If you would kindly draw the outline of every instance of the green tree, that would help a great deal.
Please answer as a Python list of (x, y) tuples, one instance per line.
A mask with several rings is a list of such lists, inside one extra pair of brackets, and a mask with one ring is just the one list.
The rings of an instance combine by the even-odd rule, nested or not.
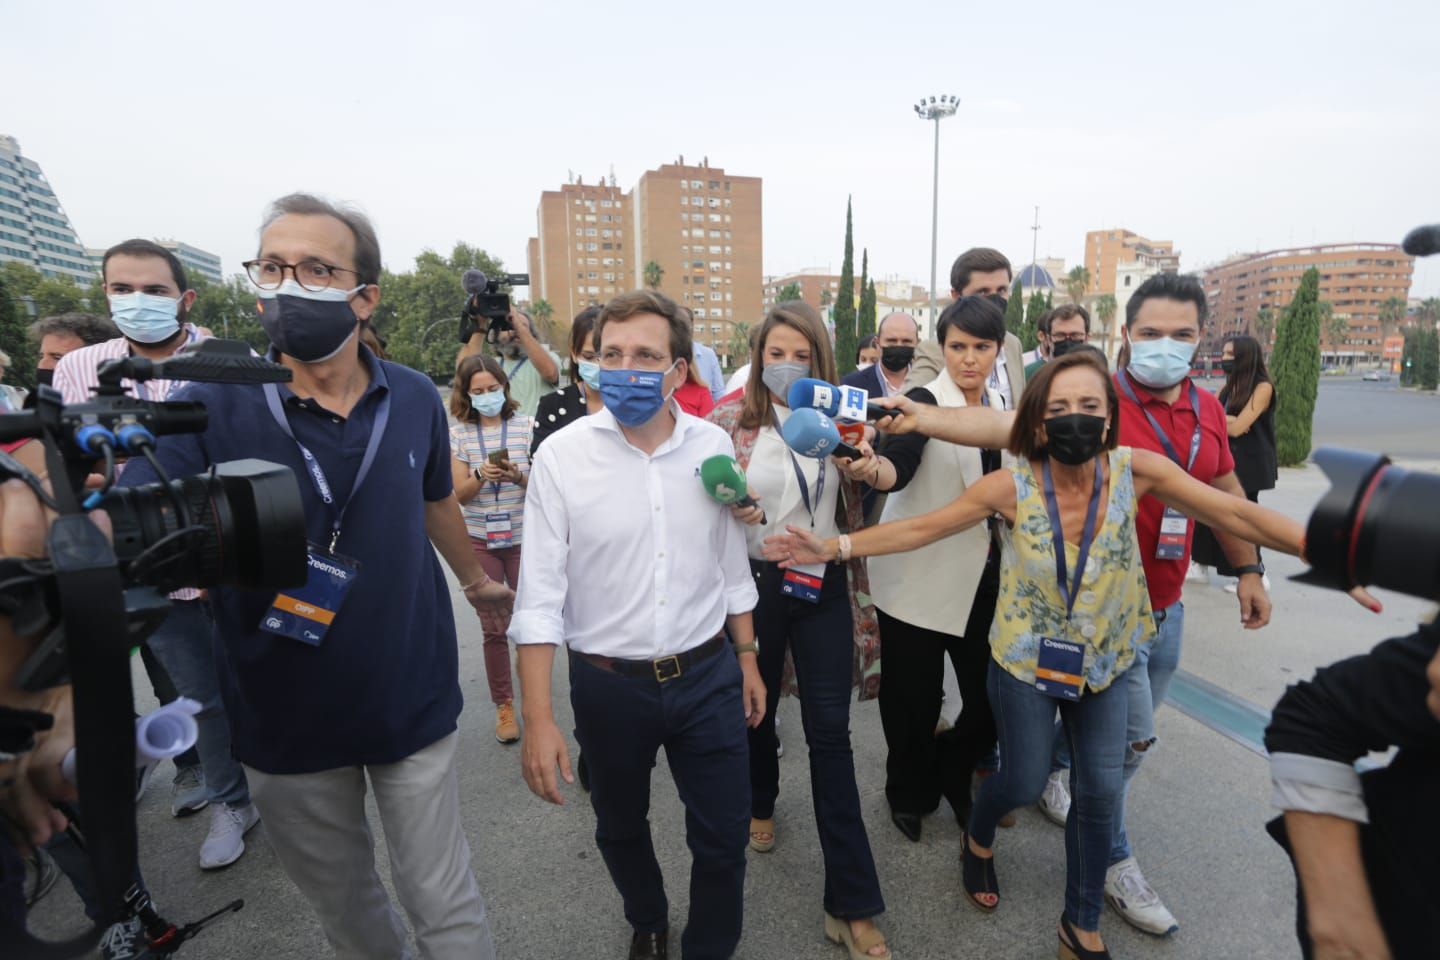
[(877, 314), (876, 290), (873, 278), (868, 276), (868, 249), (862, 254), (862, 278), (860, 292), (860, 302), (857, 317), (857, 341), (876, 332)]
[(259, 321), (255, 290), (243, 276), (237, 275), (220, 284), (212, 284), (199, 277), (191, 277), (191, 286), (196, 292), (196, 298), (186, 317), (191, 323), (209, 330), (216, 336), (245, 341), (260, 354), (269, 349), (269, 341)]
[[(799, 283), (795, 282), (791, 282), (780, 289), (775, 296), (775, 302), (779, 303), (795, 301), (803, 299), (802, 291)], [(824, 298), (822, 295), (822, 302)]]
[(1333, 355), (1334, 361), (1338, 365), (1340, 349), (1346, 344), (1350, 332), (1348, 319), (1342, 315), (1337, 314), (1329, 301), (1321, 300), (1318, 305), (1321, 336), (1329, 351)]
[[(1013, 284), (1007, 304), (1005, 315), (1005, 321), (1007, 330), (1023, 341), (1025, 324), (1025, 305), (1020, 281), (1017, 277)], [(938, 316), (935, 321), (938, 328)]]
[(1311, 450), (1314, 407), (1318, 390), (1320, 363), (1319, 349), (1320, 335), (1319, 271), (1312, 267), (1305, 272), (1294, 297), (1282, 314), (1270, 367), (1277, 395), (1276, 426), (1277, 455), (1280, 465), (1298, 465), (1308, 457)]
[(1392, 296), (1381, 303), (1378, 312), (1382, 342), (1386, 338), (1394, 334), (1404, 319), (1407, 305), (1404, 299)]
[(545, 298), (539, 298), (531, 304), (530, 311), (539, 332), (539, 336), (557, 350), (563, 357), (568, 350), (569, 332), (569, 323), (565, 324), (563, 331), (555, 328), (551, 323), (554, 313), (554, 308)]
[(1420, 327), (1405, 331), (1402, 351), (1400, 377), (1399, 382), (1401, 386), (1411, 386), (1415, 383), (1415, 379), (1418, 371), (1416, 365), (1418, 353), (1418, 342), (1421, 332)]
[(1031, 296), (1027, 305), (1021, 332), (1017, 334), (1025, 351), (1034, 349), (1038, 342), (1038, 323), (1040, 319), (1049, 309), (1046, 296), (1038, 288)]
[(735, 369), (750, 361), (751, 351), (749, 340), (750, 332), (750, 325), (744, 321), (735, 321), (730, 328), (730, 336), (728, 342), (728, 355), (731, 370)]
[(0, 273), (0, 348), (11, 358), (11, 365), (5, 372), (5, 379), (11, 384), (28, 390), (34, 388), (34, 373), (37, 361), (36, 347), (29, 334), (29, 319), (18, 300), (11, 293), (12, 288), (6, 275)]
[(1077, 265), (1070, 270), (1063, 279), (1063, 285), (1073, 304), (1082, 304), (1091, 283), (1091, 273), (1084, 265)]
[(1103, 333), (1104, 350), (1107, 357), (1111, 356), (1111, 350), (1113, 343), (1113, 323), (1118, 310), (1118, 304), (1114, 295), (1106, 293), (1097, 297), (1092, 305), (1095, 318)]
[(388, 351), (393, 360), (433, 376), (443, 376), (453, 371), (459, 344), (456, 337), (461, 312), (467, 296), (460, 280), (465, 270), (478, 269), (491, 278), (504, 273), (503, 262), (481, 249), (458, 241), (447, 258), (428, 249), (416, 256), (413, 271), (402, 273), (382, 272), (380, 283), (382, 298), (373, 319), (374, 327), (388, 340)]
[(1417, 373), (1414, 383), (1422, 390), (1435, 391), (1440, 384), (1440, 336), (1433, 325), (1427, 324), (1420, 330), (1421, 336), (1417, 344), (1417, 355), (1416, 359)]
[(835, 346), (836, 360), (840, 376), (853, 371), (857, 354), (856, 311), (853, 264), (853, 225), (851, 200), (847, 198), (846, 226), (843, 261), (834, 314)]
[(645, 264), (643, 268), (643, 276), (646, 286), (653, 290), (658, 290), (661, 284), (665, 272), (662, 266), (656, 261), (652, 259)]
[(1263, 350), (1270, 346), (1272, 335), (1275, 329), (1275, 313), (1270, 307), (1261, 307), (1257, 312), (1252, 323), (1252, 329)]

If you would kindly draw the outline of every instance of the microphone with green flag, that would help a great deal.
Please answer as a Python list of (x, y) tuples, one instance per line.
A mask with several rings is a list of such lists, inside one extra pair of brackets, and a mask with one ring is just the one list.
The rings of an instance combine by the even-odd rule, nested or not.
[[(743, 507), (758, 506), (756, 500), (749, 495), (745, 473), (734, 457), (723, 455), (715, 455), (704, 460), (700, 466), (699, 475), (707, 493), (714, 500), (725, 505), (737, 505)], [(766, 519), (762, 508), (760, 523), (764, 524)]]

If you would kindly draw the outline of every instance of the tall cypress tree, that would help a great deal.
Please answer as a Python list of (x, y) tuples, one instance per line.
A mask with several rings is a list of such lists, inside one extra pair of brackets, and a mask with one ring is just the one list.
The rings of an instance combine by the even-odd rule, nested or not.
[(846, 228), (844, 247), (844, 255), (834, 311), (836, 361), (839, 373), (843, 375), (855, 369), (858, 339), (856, 333), (856, 308), (853, 266), (853, 228), (851, 199), (847, 198)]
[(1278, 462), (1282, 465), (1296, 465), (1305, 461), (1311, 451), (1313, 416), (1318, 389), (1320, 365), (1320, 346), (1319, 271), (1312, 267), (1303, 275), (1295, 296), (1282, 314), (1270, 366), (1277, 396), (1275, 427)]
[(1021, 332), (1017, 334), (1025, 351), (1034, 349), (1038, 342), (1038, 322), (1048, 309), (1046, 296), (1037, 289), (1032, 294), (1026, 307), (1025, 317)]
[(862, 254), (862, 272), (857, 323), (857, 341), (875, 332), (876, 324), (876, 293), (873, 280), (868, 274), (868, 249), (863, 249)]
[(1025, 319), (1025, 304), (1020, 280), (1017, 278), (1012, 286), (1005, 313), (1005, 322), (1007, 330), (1018, 338), (1023, 339)]

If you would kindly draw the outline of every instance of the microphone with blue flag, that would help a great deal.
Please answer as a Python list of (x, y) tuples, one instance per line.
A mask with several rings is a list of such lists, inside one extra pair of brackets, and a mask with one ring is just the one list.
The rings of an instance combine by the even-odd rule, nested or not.
[(787, 404), (792, 410), (815, 409), (829, 417), (844, 421), (857, 421), (872, 420), (893, 415), (892, 411), (870, 404), (868, 392), (862, 388), (850, 386), (837, 386), (816, 378), (800, 378), (793, 383), (787, 395)]
[(831, 455), (846, 459), (861, 459), (860, 450), (842, 441), (836, 423), (820, 410), (809, 407), (793, 408), (781, 431), (782, 436), (789, 448), (797, 454), (816, 459), (822, 459)]

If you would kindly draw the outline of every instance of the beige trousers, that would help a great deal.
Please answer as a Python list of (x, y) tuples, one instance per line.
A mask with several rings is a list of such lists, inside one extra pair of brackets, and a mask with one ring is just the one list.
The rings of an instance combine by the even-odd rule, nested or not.
[(261, 814), (268, 840), (288, 876), (309, 902), (339, 960), (409, 960), (413, 957), (402, 921), (394, 909), (375, 869), (372, 832), (364, 810), (368, 776), (384, 830), (394, 887), (414, 929), (420, 957), (430, 960), (491, 960), (495, 954), (483, 902), (470, 865), (471, 853), (459, 820), (458, 786), (454, 766), (457, 736), (453, 734), (394, 764), (350, 767), (300, 775), (271, 775), (246, 767), (253, 800)]

